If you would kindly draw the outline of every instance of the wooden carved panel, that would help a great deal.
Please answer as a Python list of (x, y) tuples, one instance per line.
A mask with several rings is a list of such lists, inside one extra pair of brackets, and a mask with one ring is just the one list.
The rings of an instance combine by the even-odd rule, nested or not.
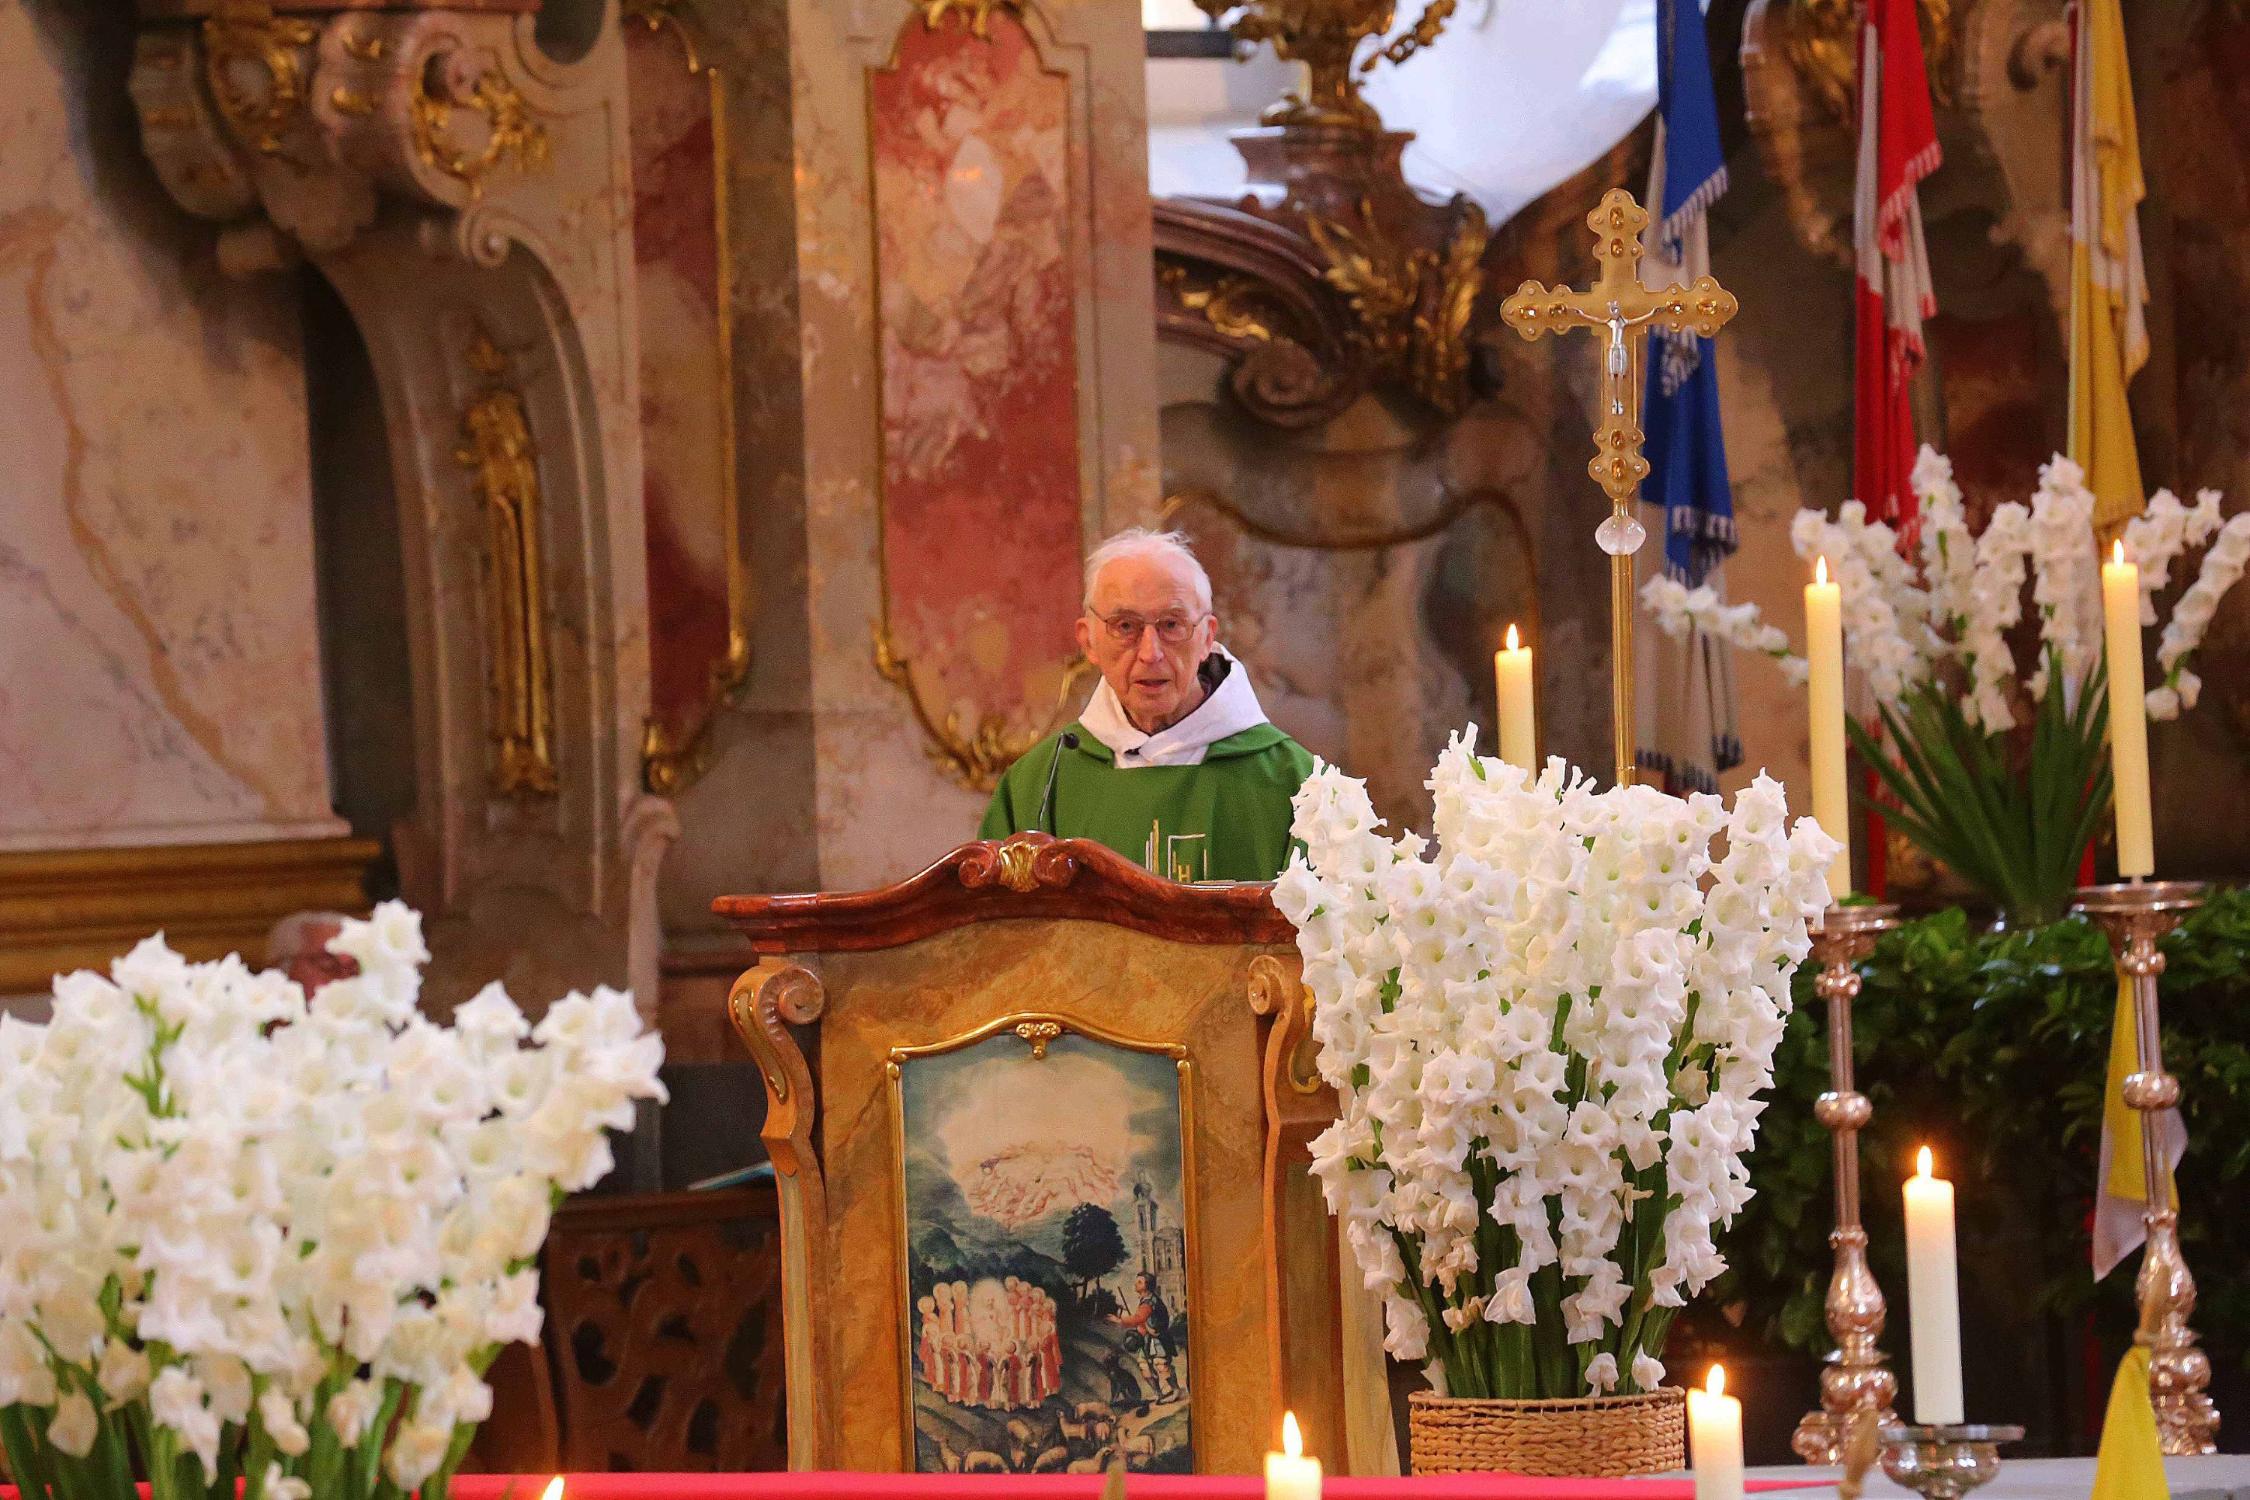
[(911, 699), (941, 765), (963, 783), (983, 789), (1048, 727), (1076, 676), (1069, 654), (1083, 542), (1078, 340), (1078, 209), (1070, 167), (1072, 80), (1047, 68), (1022, 18), (996, 9), (970, 20), (955, 12), (906, 18), (889, 65), (868, 76), (881, 372), (883, 620), (877, 638), (878, 665)]
[(712, 910), (733, 924), (760, 954), (869, 951), (892, 947), (971, 924), (997, 920), (1078, 918), (1098, 921), (1187, 944), (1293, 944), (1294, 929), (1273, 904), (1267, 883), (1195, 887), (1161, 879), (1099, 843), (1029, 831), (1006, 840), (965, 843), (906, 881), (870, 891), (721, 897)]
[(561, 1415), (563, 1469), (581, 1471), (708, 1472), (779, 1469), (786, 1466), (780, 1248), (772, 1187), (681, 1193), (615, 1200), (580, 1200), (558, 1214), (545, 1253), (546, 1339), (556, 1371), (556, 1397)]

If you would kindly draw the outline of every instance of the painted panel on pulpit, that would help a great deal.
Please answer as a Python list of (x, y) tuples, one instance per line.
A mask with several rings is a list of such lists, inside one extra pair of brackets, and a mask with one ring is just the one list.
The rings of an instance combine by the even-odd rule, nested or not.
[(1045, 68), (1030, 32), (1004, 8), (990, 13), (983, 36), (959, 14), (929, 24), (918, 13), (903, 24), (890, 65), (869, 74), (881, 370), (883, 619), (886, 672), (908, 689), (963, 780), (985, 786), (1010, 757), (995, 750), (1002, 741), (1020, 749), (1048, 726), (1067, 687), (1083, 540), (1078, 381), (1078, 246), (1071, 183), (1070, 79)]
[(726, 96), (722, 74), (700, 54), (689, 22), (668, 15), (657, 23), (625, 26), (634, 184), (635, 279), (642, 335), (640, 372), (651, 679), (650, 783), (671, 792), (694, 769), (694, 747), (720, 695), (738, 681), (747, 664), (746, 576), (737, 538), (728, 241), (726, 215)]
[(1011, 1017), (956, 1044), (892, 1051), (892, 1073), (903, 1191), (905, 1380), (913, 1406), (910, 1467), (918, 1471), (1101, 1472), (1119, 1455), (1137, 1472), (1187, 1472), (1192, 1469), (1190, 1176), (1183, 1158), (1189, 1069), (1182, 1049), (1094, 1037), (1055, 1017)]

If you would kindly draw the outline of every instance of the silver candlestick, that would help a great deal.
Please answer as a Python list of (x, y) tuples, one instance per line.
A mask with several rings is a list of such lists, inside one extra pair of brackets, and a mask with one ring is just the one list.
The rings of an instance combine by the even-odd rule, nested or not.
[(1895, 1482), (1931, 1500), (1955, 1500), (1995, 1478), (2000, 1468), (1999, 1445), (2023, 1439), (2022, 1426), (1958, 1425), (1891, 1425), (1881, 1429), (1882, 1465), (1886, 1474)]

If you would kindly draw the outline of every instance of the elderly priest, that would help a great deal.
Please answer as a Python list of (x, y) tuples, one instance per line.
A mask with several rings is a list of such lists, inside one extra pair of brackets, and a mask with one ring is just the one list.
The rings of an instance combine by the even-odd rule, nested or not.
[(1004, 774), (982, 824), (981, 837), (994, 838), (1031, 829), (1097, 840), (1170, 879), (1267, 880), (1277, 875), (1289, 856), (1292, 796), (1313, 768), (1310, 754), (1267, 720), (1241, 663), (1219, 645), (1208, 576), (1180, 534), (1132, 529), (1103, 542), (1087, 559), (1084, 612), (1076, 625), (1077, 644), (1102, 677), (1079, 721), (1030, 750)]

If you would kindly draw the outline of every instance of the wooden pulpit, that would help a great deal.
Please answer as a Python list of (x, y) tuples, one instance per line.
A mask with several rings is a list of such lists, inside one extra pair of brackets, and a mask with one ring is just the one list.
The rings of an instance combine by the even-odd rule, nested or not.
[(1290, 1409), (1332, 1472), (1376, 1471), (1391, 1457), (1379, 1357), (1368, 1374), (1366, 1301), (1340, 1289), (1338, 1238), (1308, 1171), (1307, 1142), (1334, 1117), (1335, 1100), (1312, 1069), (1309, 1007), (1291, 929), (1263, 885), (1188, 886), (1157, 879), (1097, 843), (1028, 834), (961, 846), (904, 883), (865, 892), (721, 898), (716, 904), (762, 956), (731, 990), (730, 1016), (764, 1074), (766, 1138), (779, 1180), (790, 1463), (794, 1469), (1099, 1473), (1121, 1456), (1134, 1471), (1256, 1472)]

